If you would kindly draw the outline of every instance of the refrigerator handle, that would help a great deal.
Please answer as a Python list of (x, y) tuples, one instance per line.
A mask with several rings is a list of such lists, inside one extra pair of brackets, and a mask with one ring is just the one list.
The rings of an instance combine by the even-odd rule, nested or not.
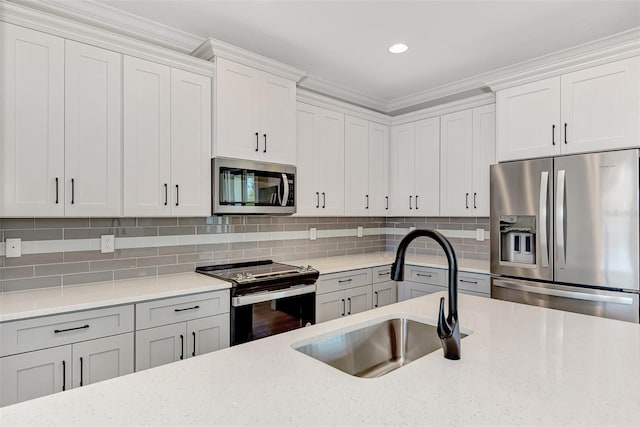
[(556, 211), (555, 223), (556, 225), (556, 243), (558, 258), (557, 266), (560, 268), (566, 268), (565, 239), (564, 220), (564, 212), (565, 208), (564, 204), (565, 192), (565, 170), (559, 170), (557, 176), (557, 188)]
[(540, 224), (539, 226), (541, 263), (544, 268), (549, 268), (549, 253), (547, 232), (548, 226), (548, 206), (547, 202), (548, 198), (548, 184), (549, 172), (546, 171), (541, 172), (540, 187), (539, 212), (539, 220)]

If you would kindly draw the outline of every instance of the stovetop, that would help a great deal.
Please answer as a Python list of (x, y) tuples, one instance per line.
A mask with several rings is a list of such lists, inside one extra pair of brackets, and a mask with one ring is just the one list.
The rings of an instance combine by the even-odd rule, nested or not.
[(232, 282), (232, 296), (241, 295), (257, 292), (284, 289), (296, 285), (313, 284), (319, 276), (319, 272), (310, 266), (296, 266), (274, 262), (270, 260), (257, 261), (197, 267), (196, 272), (227, 281)]

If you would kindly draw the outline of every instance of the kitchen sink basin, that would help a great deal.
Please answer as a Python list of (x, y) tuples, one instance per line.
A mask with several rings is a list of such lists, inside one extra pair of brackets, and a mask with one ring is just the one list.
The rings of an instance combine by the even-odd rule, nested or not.
[[(436, 326), (402, 317), (398, 317), (381, 321), (377, 323), (337, 335), (325, 338), (321, 338), (314, 342), (294, 348), (305, 354), (353, 376), (365, 378), (375, 378), (386, 374), (441, 348), (441, 344), (436, 330)], [(461, 333), (461, 339), (468, 335)]]

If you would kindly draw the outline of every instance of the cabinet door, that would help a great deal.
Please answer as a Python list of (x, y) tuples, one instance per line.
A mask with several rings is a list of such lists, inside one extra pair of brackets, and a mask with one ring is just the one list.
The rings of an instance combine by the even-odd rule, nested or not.
[(345, 215), (350, 216), (367, 216), (369, 213), (371, 202), (369, 191), (369, 123), (365, 120), (349, 116), (345, 116), (344, 133), (345, 131), (345, 160), (344, 165), (345, 175), (344, 179), (345, 197)]
[(417, 121), (415, 125), (414, 175), (414, 190), (415, 194), (413, 215), (422, 216), (438, 216), (440, 211), (440, 121), (438, 117)]
[(169, 187), (171, 183), (170, 85), (170, 67), (130, 57), (124, 56), (124, 63), (124, 216), (168, 216), (171, 212)]
[(295, 165), (296, 159), (296, 143), (295, 139), (296, 133), (296, 87), (295, 82), (272, 74), (261, 72), (260, 76), (259, 93), (259, 158), (265, 161), (277, 163), (291, 164)]
[(473, 216), (481, 216), (488, 217), (490, 214), (490, 178), (489, 173), (490, 169), (490, 165), (496, 163), (495, 128), (495, 104), (494, 104), (473, 109), (473, 184), (472, 188), (473, 192), (472, 203), (473, 201)]
[(395, 216), (408, 216), (413, 215), (414, 197), (415, 161), (414, 157), (415, 153), (415, 123), (402, 124), (404, 125), (394, 126), (391, 130), (390, 159), (390, 206), (391, 214)]
[(0, 406), (3, 406), (63, 391), (72, 387), (71, 345), (63, 346), (0, 358), (0, 375), (2, 379), (0, 383)]
[(640, 57), (634, 57), (628, 59), (574, 72), (561, 76), (561, 110), (563, 138), (561, 146), (563, 153), (574, 153), (606, 150), (640, 146)]
[(186, 347), (186, 323), (183, 322), (139, 331), (135, 332), (136, 359), (135, 370), (139, 371), (169, 363), (187, 358)]
[(230, 343), (230, 319), (229, 314), (224, 314), (193, 320), (187, 322), (187, 337), (188, 341), (187, 350), (187, 357), (192, 357), (229, 347)]
[(1, 87), (0, 106), (0, 217), (63, 216), (64, 210), (64, 39), (5, 23), (0, 21), (0, 83)]
[(552, 156), (560, 153), (560, 77), (552, 78), (498, 91), (496, 95), (498, 160), (503, 161), (541, 157)]
[(122, 144), (121, 127), (122, 91), (121, 87), (122, 63), (120, 54), (91, 46), (66, 40), (65, 45), (65, 192), (65, 214), (73, 216), (121, 216), (121, 187), (122, 167), (121, 160)]
[(473, 133), (472, 109), (441, 116), (441, 167), (440, 216), (468, 216), (473, 215), (472, 175), (473, 157)]
[(316, 295), (316, 323), (319, 323), (339, 318), (346, 315), (346, 303), (344, 291), (339, 291), (318, 295)]
[(316, 174), (315, 141), (317, 132), (316, 128), (318, 124), (316, 117), (319, 115), (318, 108), (313, 106), (302, 103), (297, 103), (297, 120), (296, 118), (297, 135), (296, 139), (297, 143), (296, 199), (296, 210), (298, 215), (317, 215), (319, 203), (319, 191), (316, 187)]
[(260, 71), (219, 57), (216, 60), (216, 88), (215, 92), (216, 102), (215, 112), (216, 116), (216, 135), (214, 143), (214, 156), (218, 156), (256, 160), (263, 158), (259, 145), (260, 132), (259, 125), (259, 85)]
[(316, 128), (317, 134), (315, 141), (316, 164), (315, 168), (316, 174), (315, 180), (320, 196), (320, 201), (317, 216), (340, 216), (344, 214), (344, 114), (319, 108), (318, 120)]
[(175, 216), (209, 216), (211, 211), (211, 78), (176, 69), (171, 69), (171, 214)]
[(77, 387), (95, 383), (104, 380), (132, 373), (134, 369), (134, 333), (128, 333), (104, 338), (76, 343), (72, 345), (73, 365), (73, 387)]
[(344, 296), (346, 300), (346, 305), (347, 315), (355, 314), (369, 310), (372, 308), (372, 289), (371, 285), (344, 290)]
[(369, 202), (369, 215), (374, 216), (387, 216), (389, 211), (389, 127), (377, 123), (369, 122), (368, 166)]
[(397, 302), (398, 298), (397, 293), (397, 283), (394, 281), (385, 281), (387, 282), (375, 283), (373, 286), (373, 308), (381, 307), (392, 304)]

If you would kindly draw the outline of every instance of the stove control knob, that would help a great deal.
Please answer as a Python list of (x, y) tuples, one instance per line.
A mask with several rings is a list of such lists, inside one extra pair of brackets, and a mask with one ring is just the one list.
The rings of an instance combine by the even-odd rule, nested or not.
[(248, 271), (246, 274), (245, 272), (245, 277), (248, 279), (254, 276), (250, 273)]
[(309, 271), (313, 270), (313, 267), (311, 265), (307, 265), (306, 270)]
[(243, 275), (240, 273), (239, 273), (235, 276), (235, 280), (237, 280), (238, 281), (243, 279)]
[(297, 269), (299, 273), (302, 273), (306, 271), (306, 268), (303, 266), (299, 266), (301, 267), (297, 267), (299, 268)]

